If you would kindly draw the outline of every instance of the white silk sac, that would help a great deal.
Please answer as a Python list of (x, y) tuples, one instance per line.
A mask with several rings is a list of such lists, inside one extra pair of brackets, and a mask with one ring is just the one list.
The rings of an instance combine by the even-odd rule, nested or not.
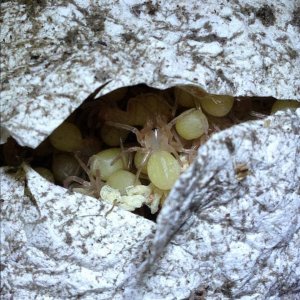
[[(104, 201), (67, 190), (46, 180), (25, 163), (20, 168), (0, 166), (1, 189), (0, 268), (1, 274), (0, 299), (135, 299), (139, 300), (208, 299), (278, 300), (300, 299), (300, 109), (278, 112), (268, 117), (243, 123), (213, 134), (199, 149), (197, 158), (178, 179), (159, 213), (156, 223)], [(20, 145), (35, 148), (87, 98), (106, 94), (120, 87), (144, 83), (152, 87), (164, 89), (177, 85), (197, 85), (210, 93), (235, 96), (271, 96), (280, 99), (300, 99), (300, 62), (299, 5), (298, 1), (220, 0), (196, 1), (145, 1), (135, 0), (113, 1), (80, 0), (55, 2), (44, 0), (33, 4), (29, 1), (4, 1), (1, 5), (1, 123), (1, 144), (11, 135)], [(155, 204), (147, 203), (147, 199), (137, 197), (134, 208), (146, 204), (155, 212), (162, 195), (158, 195)]]

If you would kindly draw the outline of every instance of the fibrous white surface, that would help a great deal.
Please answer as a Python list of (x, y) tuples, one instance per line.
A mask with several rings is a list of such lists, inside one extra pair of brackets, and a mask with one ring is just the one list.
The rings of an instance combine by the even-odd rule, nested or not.
[(2, 4), (1, 49), (1, 76), (3, 84), (1, 95), (1, 124), (20, 144), (35, 147), (59, 125), (86, 98), (103, 84), (109, 82), (102, 94), (121, 86), (145, 83), (153, 87), (164, 88), (177, 84), (191, 83), (199, 85), (209, 92), (240, 96), (244, 95), (271, 96), (281, 99), (299, 99), (300, 75), (300, 51), (299, 17), (300, 7), (298, 1), (255, 1), (251, 0), (231, 1), (220, 0), (198, 1), (95, 1), (67, 1), (61, 0), (54, 3), (43, 1), (37, 3), (25, 1), (9, 1)]
[[(200, 150), (197, 161), (182, 176), (175, 186), (159, 216), (157, 224), (117, 208), (107, 214), (112, 207), (99, 200), (70, 192), (48, 182), (28, 167), (24, 165), (25, 173), (11, 169), (1, 169), (1, 175), (4, 188), (2, 198), (2, 227), (1, 240), (2, 296), (18, 299), (48, 296), (52, 299), (62, 299), (79, 296), (86, 299), (182, 299), (201, 292), (209, 299), (223, 299), (227, 297), (237, 299), (278, 299), (282, 296), (299, 296), (300, 256), (300, 169), (300, 138), (299, 133), (300, 117), (298, 113), (280, 113), (266, 121), (257, 121), (236, 126), (214, 135)], [(239, 181), (238, 167), (243, 163), (249, 170), (247, 177)]]
[[(157, 220), (157, 229), (151, 249), (151, 253), (142, 265), (135, 269), (136, 278), (145, 278), (141, 280), (131, 280), (136, 292), (138, 284), (145, 285), (154, 275), (147, 270), (156, 261), (157, 265), (161, 265), (159, 256), (163, 253), (164, 260), (169, 253), (167, 244), (179, 245), (186, 255), (188, 261), (193, 260), (190, 272), (199, 275), (197, 289), (203, 291), (209, 299), (223, 299), (227, 297), (235, 299), (278, 299), (284, 295), (288, 295), (293, 299), (300, 296), (300, 167), (300, 110), (295, 114), (281, 114), (267, 120), (236, 126), (214, 135), (199, 151), (197, 160), (179, 180), (169, 197)], [(239, 168), (242, 164), (249, 172), (243, 180), (239, 179)]]
[[(200, 150), (197, 160), (176, 184), (159, 216), (157, 224), (116, 208), (108, 214), (110, 206), (96, 199), (73, 193), (47, 182), (25, 164), (21, 170), (1, 167), (1, 294), (2, 298), (27, 299), (35, 298), (62, 299), (74, 297), (86, 299), (196, 299), (200, 293), (210, 299), (274, 299), (299, 297), (300, 285), (300, 199), (299, 142), (300, 110), (294, 113), (281, 113), (264, 120), (239, 125), (214, 135)], [(295, 99), (299, 98), (299, 4), (295, 1), (205, 1), (164, 1), (164, 3), (135, 1), (57, 1), (51, 4), (41, 0), (38, 5), (11, 1), (2, 4), (1, 59), (1, 139), (10, 134), (21, 144), (35, 147), (93, 92), (98, 93), (101, 85), (108, 82), (101, 94), (121, 86), (142, 83), (163, 89), (176, 84), (195, 83), (213, 93), (266, 96)], [(246, 176), (240, 181), (239, 166), (248, 169)]]

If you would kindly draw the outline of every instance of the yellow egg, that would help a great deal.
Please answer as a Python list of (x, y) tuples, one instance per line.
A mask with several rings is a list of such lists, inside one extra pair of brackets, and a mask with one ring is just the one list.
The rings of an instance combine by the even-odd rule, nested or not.
[(119, 148), (110, 148), (112, 149), (107, 149), (100, 152), (96, 154), (91, 157), (89, 162), (91, 174), (94, 176), (98, 175), (97, 174), (97, 170), (99, 170), (100, 174), (100, 178), (103, 180), (107, 180), (110, 175), (119, 170), (126, 168), (126, 166), (128, 162), (128, 155), (124, 155), (125, 161), (126, 159), (125, 166), (121, 158), (121, 149)]
[(121, 140), (124, 141), (129, 133), (128, 130), (126, 130), (121, 128), (117, 128), (112, 126), (106, 125), (104, 125), (101, 129), (101, 137), (104, 143), (109, 146), (119, 146)]
[(201, 106), (205, 112), (213, 116), (218, 117), (222, 117), (228, 114), (233, 106), (234, 99), (232, 96), (222, 95), (207, 94), (206, 96), (199, 98), (199, 99)]
[(55, 180), (60, 183), (63, 183), (66, 178), (70, 176), (78, 176), (80, 172), (80, 166), (76, 159), (71, 155), (66, 153), (60, 153), (53, 156), (52, 165), (52, 170)]
[(175, 182), (178, 178), (180, 174), (180, 166), (177, 160), (168, 152), (163, 150), (160, 150), (153, 153), (150, 157), (147, 166), (148, 175), (151, 182), (158, 188), (163, 190), (167, 190), (171, 189)]
[(208, 122), (206, 116), (199, 110), (192, 110), (188, 113), (183, 112), (182, 117), (179, 116), (175, 126), (176, 130), (180, 136), (187, 140), (190, 140), (198, 138), (208, 131)]
[(189, 108), (195, 107), (195, 97), (191, 94), (184, 90), (178, 87), (175, 87), (174, 92), (176, 100), (178, 104), (184, 107), (188, 107)]
[(68, 122), (64, 122), (57, 128), (54, 131), (50, 136), (49, 138), (52, 145), (57, 149), (61, 151), (68, 152), (73, 152), (80, 149), (82, 145), (82, 137), (81, 133), (79, 129), (76, 125), (73, 124)]
[(149, 118), (152, 118), (158, 115), (163, 115), (167, 117), (171, 117), (171, 107), (162, 96), (157, 94), (148, 93), (146, 94), (142, 94), (130, 99), (129, 98), (127, 109), (129, 116), (130, 121), (130, 125), (137, 126), (143, 126)]
[(141, 184), (139, 180), (136, 181), (136, 177), (135, 174), (125, 170), (119, 170), (110, 175), (110, 176), (107, 181), (107, 185), (108, 185), (115, 189), (118, 189), (123, 196), (126, 192), (126, 188), (130, 186), (132, 186), (136, 184), (138, 185)]
[(271, 114), (273, 114), (280, 110), (285, 110), (289, 109), (294, 110), (300, 107), (300, 102), (299, 102), (295, 100), (277, 100), (273, 105), (271, 110)]

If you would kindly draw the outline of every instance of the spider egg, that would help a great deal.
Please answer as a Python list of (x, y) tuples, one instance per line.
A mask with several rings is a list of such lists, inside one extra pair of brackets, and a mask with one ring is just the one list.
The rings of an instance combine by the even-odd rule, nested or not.
[[(110, 148), (112, 149), (107, 149), (100, 152), (95, 155), (92, 156), (89, 161), (91, 174), (94, 176), (98, 175), (97, 174), (97, 170), (101, 171), (100, 172), (100, 178), (103, 180), (107, 180), (110, 175), (117, 171), (125, 168), (128, 162), (128, 155), (125, 156), (125, 155), (121, 153), (121, 149), (119, 148)], [(122, 155), (123, 155), (125, 161), (125, 165), (122, 159)]]
[(208, 122), (206, 116), (199, 110), (192, 110), (188, 113), (183, 113), (182, 116), (183, 117), (179, 116), (175, 126), (176, 130), (180, 136), (187, 140), (190, 140), (198, 138), (208, 131)]
[(137, 185), (135, 184), (139, 185), (141, 184), (139, 180), (136, 181), (136, 177), (135, 174), (125, 170), (119, 170), (115, 172), (108, 178), (107, 182), (107, 186), (108, 185), (115, 189), (118, 189), (123, 196), (126, 192), (126, 188), (130, 186)]
[(213, 116), (217, 117), (221, 117), (227, 115), (230, 111), (233, 105), (234, 100), (233, 96), (208, 94), (206, 96), (199, 98), (200, 104), (204, 111)]
[(187, 107), (190, 108), (195, 107), (195, 102), (198, 100), (193, 95), (182, 89), (178, 87), (175, 87), (174, 92), (177, 103), (183, 107)]
[(82, 144), (82, 137), (81, 133), (79, 129), (76, 125), (73, 124), (68, 122), (64, 122), (57, 128), (54, 131), (50, 136), (49, 138), (52, 145), (57, 149), (61, 151), (69, 152), (73, 152), (80, 149)]
[(59, 182), (59, 183), (63, 183), (63, 182), (67, 177), (71, 176), (75, 176), (79, 175), (80, 171), (80, 167), (77, 161), (73, 156), (69, 154), (61, 153), (62, 154), (57, 154), (53, 156), (52, 165), (52, 170), (55, 180)]
[(167, 190), (171, 189), (175, 182), (178, 178), (180, 174), (180, 166), (177, 160), (168, 152), (163, 150), (160, 150), (153, 153), (150, 157), (147, 166), (148, 175), (151, 182), (158, 188), (163, 190)]
[(126, 138), (128, 134), (128, 131), (121, 128), (118, 128), (107, 125), (104, 125), (101, 129), (101, 136), (102, 140), (106, 145), (111, 146), (119, 146), (120, 144), (120, 140), (124, 141)]
[(271, 110), (271, 114), (273, 114), (280, 110), (288, 110), (286, 109), (296, 110), (299, 106), (300, 108), (300, 102), (299, 102), (295, 100), (277, 100), (273, 105)]
[(143, 126), (149, 118), (158, 115), (163, 115), (167, 117), (171, 116), (171, 107), (162, 96), (155, 94), (149, 93), (147, 94), (143, 94), (130, 99), (129, 98), (127, 110), (130, 117), (130, 124), (136, 126)]

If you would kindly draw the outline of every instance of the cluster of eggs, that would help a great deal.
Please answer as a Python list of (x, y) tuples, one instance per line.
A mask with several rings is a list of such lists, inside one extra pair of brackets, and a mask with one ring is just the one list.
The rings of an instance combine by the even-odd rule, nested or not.
[[(121, 109), (117, 103), (121, 101), (128, 90), (124, 88), (115, 91), (102, 99), (103, 103), (92, 108), (97, 111), (98, 125), (100, 122), (99, 133), (101, 146), (102, 150), (90, 156), (86, 165), (82, 166), (90, 178), (98, 178), (98, 183), (101, 187), (92, 186), (84, 180), (74, 180), (78, 173), (78, 162), (73, 155), (67, 154), (82, 150), (89, 145), (82, 136), (80, 129), (73, 123), (65, 122), (58, 127), (50, 136), (50, 141), (54, 148), (63, 152), (54, 156), (52, 169), (55, 177), (59, 182), (67, 179), (68, 183), (73, 180), (81, 184), (80, 192), (84, 186), (88, 187), (92, 196), (99, 197), (99, 189), (105, 184), (117, 190), (123, 195), (128, 187), (139, 185), (150, 185), (161, 191), (166, 195), (180, 175), (183, 170), (192, 162), (189, 158), (194, 156), (203, 138), (206, 139), (211, 131), (209, 118), (222, 118), (230, 113), (235, 100), (232, 96), (208, 94), (201, 89), (192, 86), (174, 87), (171, 96), (160, 92), (154, 93), (143, 93), (126, 100), (126, 109)], [(273, 105), (272, 112), (299, 104), (294, 101), (276, 101)], [(131, 132), (131, 139), (127, 142), (128, 137)]]
[[(243, 101), (235, 101), (232, 96), (210, 94), (195, 86), (180, 86), (163, 91), (153, 89), (140, 91), (134, 87), (122, 88), (83, 105), (76, 113), (60, 125), (40, 147), (35, 151), (36, 155), (51, 151), (51, 171), (45, 168), (37, 167), (36, 169), (42, 176), (72, 189), (101, 199), (101, 190), (105, 185), (119, 192), (119, 196), (125, 195), (130, 187), (139, 187), (139, 191), (146, 191), (140, 187), (147, 187), (149, 202), (153, 198), (153, 194), (160, 194), (159, 205), (163, 203), (164, 199), (180, 175), (192, 162), (198, 149), (214, 131), (223, 129), (236, 123), (237, 118), (234, 114), (233, 107), (243, 107)], [(269, 113), (274, 113), (279, 110), (299, 107), (299, 101), (278, 100), (273, 102)]]

